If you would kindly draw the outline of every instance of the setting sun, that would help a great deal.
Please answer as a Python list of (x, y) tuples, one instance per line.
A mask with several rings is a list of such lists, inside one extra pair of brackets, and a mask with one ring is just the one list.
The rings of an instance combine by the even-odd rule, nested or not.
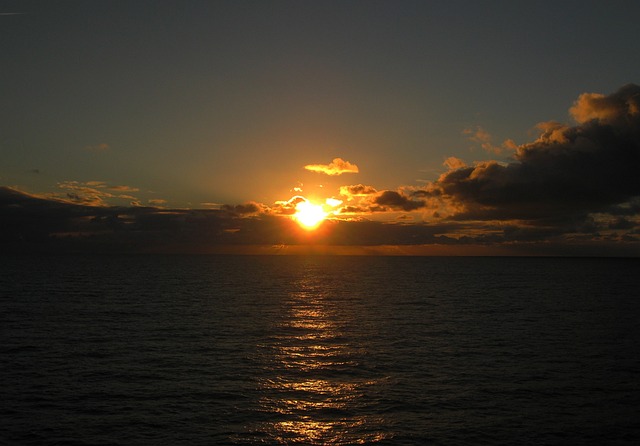
[(296, 204), (296, 210), (294, 217), (302, 227), (309, 230), (317, 228), (322, 221), (327, 217), (327, 213), (323, 209), (323, 205), (315, 205), (308, 201), (301, 201)]

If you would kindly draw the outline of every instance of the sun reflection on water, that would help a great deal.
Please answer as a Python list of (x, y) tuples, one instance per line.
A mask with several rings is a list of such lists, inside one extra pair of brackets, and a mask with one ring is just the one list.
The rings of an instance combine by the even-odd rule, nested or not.
[(349, 338), (349, 324), (356, 323), (341, 311), (340, 305), (331, 299), (331, 293), (323, 288), (316, 275), (301, 278), (297, 287), (299, 291), (284, 298), (281, 317), (274, 325), (274, 331), (262, 347), (269, 369), (265, 371), (265, 377), (259, 382), (261, 398), (258, 405), (263, 420), (253, 425), (252, 433), (271, 444), (355, 444), (374, 443), (392, 436), (380, 429), (385, 420), (372, 410), (365, 394), (380, 384), (379, 380), (367, 373), (361, 365), (362, 357), (367, 354), (363, 347)]

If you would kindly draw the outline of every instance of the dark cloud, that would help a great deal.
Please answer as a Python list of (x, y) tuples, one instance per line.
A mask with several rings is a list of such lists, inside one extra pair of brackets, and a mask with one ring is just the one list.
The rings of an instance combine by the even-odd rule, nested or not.
[(238, 205), (222, 205), (221, 209), (236, 215), (247, 215), (260, 213), (264, 210), (264, 206), (258, 203), (252, 202), (242, 204)]
[(622, 217), (619, 217), (609, 223), (609, 228), (612, 229), (619, 229), (626, 230), (635, 228), (639, 225), (627, 219)]
[(383, 207), (388, 207), (395, 210), (412, 211), (424, 207), (426, 203), (424, 200), (413, 200), (399, 192), (387, 190), (378, 195), (373, 201), (376, 204)]
[(337, 212), (340, 214), (359, 214), (368, 212), (369, 210), (370, 209), (358, 206), (347, 205), (339, 208)]
[(608, 208), (606, 212), (612, 215), (622, 215), (627, 216), (640, 215), (640, 197), (636, 197), (621, 205), (614, 205)]
[(374, 194), (378, 191), (371, 186), (362, 185), (361, 183), (356, 185), (349, 185), (340, 187), (340, 194), (350, 197), (351, 196), (364, 196)]
[(502, 163), (495, 161), (481, 162), (472, 167), (459, 168), (448, 172), (432, 185), (429, 194), (440, 194), (462, 206), (456, 217), (467, 219), (547, 219), (553, 216), (584, 218), (590, 213), (604, 211), (610, 207), (622, 204), (640, 195), (640, 86), (628, 85), (609, 96), (585, 94), (578, 99), (570, 111), (579, 124), (575, 126), (565, 126), (555, 123), (548, 123), (542, 126), (543, 132), (536, 141), (518, 147), (512, 162)]

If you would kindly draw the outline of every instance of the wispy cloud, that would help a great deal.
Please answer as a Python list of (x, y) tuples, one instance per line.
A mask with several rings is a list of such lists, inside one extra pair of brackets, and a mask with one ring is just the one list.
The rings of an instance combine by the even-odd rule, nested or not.
[(53, 194), (50, 196), (57, 198), (65, 198), (74, 203), (93, 206), (107, 206), (105, 199), (114, 197), (114, 195), (104, 190), (100, 190), (102, 186), (102, 182), (89, 182), (85, 183), (74, 181), (67, 181), (58, 183), (58, 188), (65, 190), (66, 192), (64, 196), (57, 194)]
[(331, 163), (327, 164), (312, 164), (304, 166), (305, 169), (311, 171), (315, 172), (322, 173), (332, 176), (340, 175), (344, 173), (358, 173), (359, 171), (358, 166), (342, 159), (343, 158), (335, 158)]
[(464, 129), (463, 134), (468, 135), (468, 139), (473, 142), (478, 143), (482, 149), (489, 153), (497, 155), (501, 154), (506, 150), (513, 150), (517, 147), (513, 140), (509, 139), (505, 141), (499, 146), (495, 145), (493, 142), (493, 138), (489, 132), (488, 132), (480, 126), (476, 126), (475, 128)]
[(106, 186), (109, 190), (123, 192), (139, 192), (139, 188), (123, 185), (114, 185), (112, 186)]
[(446, 159), (443, 163), (444, 166), (451, 170), (453, 170), (466, 167), (466, 163), (462, 160), (456, 157), (451, 156)]
[(92, 181), (84, 182), (72, 181), (64, 181), (57, 184), (58, 188), (64, 190), (65, 194), (56, 193), (48, 194), (49, 197), (63, 200), (67, 200), (74, 203), (92, 206), (106, 206), (110, 205), (109, 199), (120, 199), (137, 201), (137, 198), (129, 194), (125, 194), (124, 192), (132, 193), (140, 190), (133, 187), (121, 185), (112, 186), (103, 181)]

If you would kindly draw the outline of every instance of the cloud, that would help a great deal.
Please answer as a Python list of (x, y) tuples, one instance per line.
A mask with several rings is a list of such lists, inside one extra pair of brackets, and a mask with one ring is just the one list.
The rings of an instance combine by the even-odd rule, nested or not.
[[(609, 221), (613, 235), (601, 237), (595, 245), (590, 234), (568, 241), (554, 228), (526, 226), (496, 222), (441, 221), (428, 224), (358, 220), (329, 220), (313, 233), (301, 230), (292, 219), (276, 215), (271, 212), (260, 213), (242, 212), (256, 210), (249, 204), (237, 206), (229, 205), (228, 209), (164, 209), (145, 207), (88, 206), (44, 198), (7, 187), (0, 187), (0, 242), (7, 253), (37, 252), (174, 253), (274, 253), (268, 247), (299, 247), (290, 253), (303, 253), (311, 244), (311, 252), (332, 252), (328, 247), (344, 247), (338, 252), (410, 254), (507, 254), (636, 255), (640, 224), (629, 217)], [(347, 249), (354, 246), (378, 247), (372, 251)], [(591, 229), (606, 228), (593, 219)]]
[(57, 184), (59, 188), (67, 191), (64, 196), (60, 196), (60, 194), (52, 194), (51, 197), (56, 198), (66, 199), (74, 203), (93, 206), (107, 206), (105, 199), (114, 198), (114, 195), (110, 193), (100, 189), (104, 187), (104, 183), (100, 182), (92, 181), (84, 183), (75, 181), (66, 181)]
[(377, 193), (377, 191), (374, 187), (370, 186), (366, 186), (361, 184), (355, 185), (346, 185), (340, 187), (340, 194), (349, 198), (347, 199), (351, 199), (354, 197), (360, 197), (370, 195)]
[(496, 154), (500, 154), (502, 150), (501, 148), (493, 145), (491, 135), (480, 126), (476, 126), (475, 130), (470, 128), (463, 131), (464, 134), (469, 135), (468, 139), (479, 144), (482, 149), (490, 153)]
[[(509, 139), (504, 145), (511, 145), (512, 155), (509, 161), (487, 160), (468, 165), (456, 157), (448, 157), (443, 164), (450, 169), (437, 180), (419, 188), (406, 186), (393, 190), (376, 191), (375, 187), (360, 185), (342, 186), (339, 193), (348, 200), (337, 215), (353, 215), (362, 218), (373, 214), (422, 211), (419, 216), (414, 215), (415, 224), (423, 223), (430, 227), (442, 223), (443, 235), (467, 243), (514, 243), (590, 241), (636, 242), (640, 231), (640, 86), (628, 85), (610, 95), (583, 94), (574, 104), (571, 113), (578, 125), (547, 122), (538, 124), (539, 136), (532, 142), (518, 146)], [(488, 140), (488, 133), (477, 135)]]
[(64, 194), (54, 193), (47, 195), (51, 198), (69, 201), (73, 203), (94, 206), (109, 206), (109, 199), (120, 199), (133, 200), (137, 202), (137, 198), (128, 194), (123, 194), (120, 192), (136, 192), (140, 189), (132, 187), (119, 185), (120, 186), (111, 186), (103, 181), (89, 181), (85, 182), (71, 181), (66, 181), (58, 183), (57, 187), (66, 191)]
[(412, 211), (424, 207), (426, 203), (424, 200), (414, 200), (398, 192), (387, 190), (384, 191), (374, 199), (374, 203), (383, 207), (388, 207), (394, 210)]
[(504, 163), (490, 160), (476, 163), (473, 167), (456, 168), (444, 174), (427, 189), (428, 193), (442, 196), (459, 204), (463, 210), (455, 217), (461, 219), (521, 219), (543, 222), (561, 219), (566, 222), (584, 221), (589, 213), (602, 212), (613, 205), (620, 205), (640, 195), (640, 86), (628, 85), (610, 95), (582, 94), (571, 109), (571, 113), (578, 123), (575, 127), (552, 122), (539, 125), (542, 134), (534, 142), (518, 146), (512, 162)]
[(221, 209), (234, 215), (244, 216), (245, 215), (253, 215), (265, 212), (266, 208), (263, 204), (255, 202), (247, 202), (247, 203), (236, 205), (222, 205)]
[(462, 160), (456, 157), (451, 156), (453, 157), (448, 157), (443, 163), (444, 166), (451, 170), (453, 170), (466, 167), (466, 163)]
[(114, 191), (129, 192), (139, 192), (139, 188), (132, 187), (124, 185), (118, 185), (114, 186), (104, 186), (106, 187), (110, 190)]
[(633, 229), (639, 226), (637, 223), (623, 217), (618, 217), (610, 222), (609, 224), (609, 228), (612, 229), (623, 229), (621, 230)]
[(344, 173), (358, 173), (359, 171), (358, 166), (340, 158), (335, 158), (331, 163), (327, 165), (319, 164), (308, 165), (304, 166), (305, 169), (310, 171), (327, 174), (331, 176), (340, 175)]
[(601, 94), (591, 93), (581, 94), (569, 111), (578, 123), (582, 124), (592, 120), (596, 120), (600, 123), (604, 125), (608, 124), (618, 126), (623, 126), (633, 120), (637, 121), (640, 110), (640, 99), (639, 86), (632, 84), (628, 84), (614, 94), (607, 96)]
[(286, 201), (277, 201), (268, 211), (276, 215), (293, 215), (296, 211), (296, 207), (298, 203), (308, 200), (301, 195), (297, 195)]
[(497, 155), (503, 153), (504, 150), (514, 150), (518, 147), (513, 140), (509, 139), (505, 141), (499, 146), (494, 145), (492, 141), (492, 136), (480, 126), (476, 126), (475, 130), (471, 128), (463, 130), (463, 134), (469, 135), (468, 139), (481, 145), (481, 148), (487, 152)]
[[(89, 182), (85, 182), (84, 185), (92, 187), (98, 187), (102, 188), (103, 187), (107, 187), (106, 182), (102, 181), (87, 181)], [(72, 182), (77, 184), (79, 183), (77, 182)]]

